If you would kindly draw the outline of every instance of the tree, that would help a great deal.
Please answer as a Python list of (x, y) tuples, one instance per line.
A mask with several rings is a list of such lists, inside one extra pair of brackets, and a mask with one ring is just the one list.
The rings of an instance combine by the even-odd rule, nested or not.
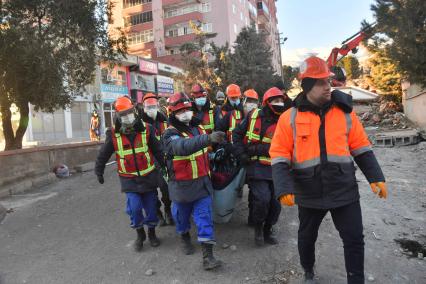
[(282, 68), (283, 75), (284, 79), (284, 89), (287, 91), (291, 89), (293, 80), (296, 78), (299, 72), (299, 68), (295, 67), (296, 68), (287, 65), (283, 65)]
[[(426, 1), (422, 0), (376, 0), (376, 3), (371, 6), (377, 24), (374, 29), (375, 35), (372, 39), (372, 45), (376, 48), (380, 47), (386, 49), (386, 54), (395, 64), (397, 70), (412, 83), (417, 83), (426, 86), (426, 24)], [(366, 22), (362, 23), (365, 27)]]
[(252, 27), (244, 27), (238, 35), (234, 45), (234, 52), (231, 56), (231, 77), (234, 83), (238, 84), (242, 90), (253, 88), (260, 94), (262, 94), (276, 82), (279, 78), (274, 72), (271, 61), (271, 51), (265, 40), (265, 35), (262, 33), (257, 33), (255, 27), (251, 26)]
[(356, 57), (352, 56), (347, 56), (342, 59), (342, 60), (338, 62), (337, 66), (343, 67), (346, 72), (347, 78), (348, 80), (357, 79), (361, 76), (362, 73), (360, 68), (358, 59)]
[(210, 53), (213, 59), (209, 64), (210, 68), (212, 68), (213, 72), (212, 76), (209, 79), (209, 83), (210, 87), (214, 94), (218, 91), (225, 91), (226, 86), (230, 84), (232, 80), (231, 75), (231, 61), (230, 57), (231, 55), (229, 45), (227, 42), (224, 46), (217, 46), (212, 41), (211, 46)]
[[(52, 112), (56, 109), (68, 106), (76, 95), (82, 91), (83, 87), (93, 81), (93, 74), (97, 64), (101, 60), (115, 60), (118, 55), (124, 55), (126, 50), (126, 40), (122, 31), (117, 29), (111, 38), (108, 33), (107, 21), (111, 14), (112, 5), (106, 0), (54, 0), (24, 0), (4, 1), (0, 0), (0, 111), (2, 115), (3, 131), (6, 143), (5, 150), (18, 149), (22, 148), (22, 139), (28, 126), (29, 102), (38, 110)], [(20, 120), (18, 128), (14, 134), (11, 122), (11, 109), (12, 103), (18, 107), (20, 115)]]
[(400, 81), (401, 81), (401, 75), (397, 71), (396, 65), (387, 55), (387, 49), (376, 48), (378, 49), (371, 49), (370, 51), (372, 54), (367, 63), (367, 67), (369, 68), (369, 72), (366, 76), (367, 81), (373, 86), (378, 89), (380, 94), (384, 96), (386, 99), (400, 102), (402, 93)]

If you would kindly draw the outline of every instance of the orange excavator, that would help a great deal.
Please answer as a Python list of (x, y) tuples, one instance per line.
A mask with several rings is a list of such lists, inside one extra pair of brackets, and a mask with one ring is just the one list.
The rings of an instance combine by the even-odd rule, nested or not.
[(330, 69), (335, 75), (332, 79), (331, 85), (334, 87), (338, 87), (345, 86), (346, 82), (346, 74), (345, 70), (336, 64), (341, 60), (350, 52), (354, 54), (357, 53), (359, 44), (365, 39), (371, 30), (375, 25), (375, 23), (368, 25), (358, 32), (352, 36), (342, 42), (342, 46), (339, 48), (333, 48), (327, 60), (327, 63)]

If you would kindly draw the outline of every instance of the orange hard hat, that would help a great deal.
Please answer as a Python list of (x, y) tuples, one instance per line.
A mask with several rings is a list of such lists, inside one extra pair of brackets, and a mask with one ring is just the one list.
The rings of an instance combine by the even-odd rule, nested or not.
[(281, 98), (285, 99), (285, 97), (282, 91), (276, 87), (271, 87), (273, 88), (268, 89), (265, 93), (263, 97), (262, 104), (264, 106), (266, 106), (269, 99), (276, 97), (283, 97)]
[(241, 95), (241, 91), (239, 86), (235, 84), (229, 84), (226, 89), (226, 93), (227, 97), (231, 97), (229, 98), (236, 97), (240, 97)]
[(258, 100), (259, 98), (257, 92), (253, 89), (249, 89), (244, 92), (244, 97), (253, 99)]
[(147, 93), (143, 98), (143, 103), (145, 106), (149, 106), (156, 105), (158, 104), (157, 97), (155, 94), (151, 93)]
[(176, 93), (169, 98), (168, 101), (168, 108), (169, 112), (175, 112), (182, 109), (191, 108), (192, 106), (192, 104), (189, 98), (184, 93), (180, 92), (181, 93)]
[(331, 73), (327, 64), (324, 60), (320, 58), (315, 56), (312, 56), (304, 60), (300, 67), (299, 79), (310, 78), (318, 79), (327, 78), (334, 75), (332, 72)]
[(133, 108), (134, 107), (132, 102), (129, 97), (125, 96), (121, 97), (120, 97), (115, 101), (114, 106), (116, 111), (119, 112), (125, 111)]
[(198, 84), (194, 84), (191, 89), (191, 93), (194, 98), (201, 97), (203, 97), (207, 95), (206, 91), (205, 90), (202, 86), (201, 84), (197, 83)]

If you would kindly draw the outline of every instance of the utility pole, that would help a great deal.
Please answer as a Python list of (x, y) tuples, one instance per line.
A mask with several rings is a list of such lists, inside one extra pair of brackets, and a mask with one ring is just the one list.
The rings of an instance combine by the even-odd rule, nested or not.
[(281, 46), (284, 45), (285, 41), (287, 41), (288, 38), (287, 37), (281, 38), (282, 32), (277, 32), (276, 35), (276, 40), (278, 41), (279, 53), (279, 57), (281, 72), (281, 76), (284, 82), (284, 75), (282, 69), (282, 61), (281, 50)]

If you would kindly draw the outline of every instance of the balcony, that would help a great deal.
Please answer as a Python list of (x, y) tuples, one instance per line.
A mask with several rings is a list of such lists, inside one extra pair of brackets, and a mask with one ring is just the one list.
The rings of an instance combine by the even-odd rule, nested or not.
[(183, 43), (190, 42), (195, 40), (196, 35), (192, 33), (193, 34), (189, 34), (173, 37), (165, 37), (165, 45), (166, 47), (179, 46), (183, 44)]
[(261, 23), (258, 25), (258, 29), (263, 32), (267, 34), (270, 34), (271, 32), (271, 28), (269, 23)]
[(258, 19), (259, 23), (264, 23), (269, 22), (270, 18), (270, 15), (269, 10), (266, 4), (262, 1), (258, 2), (257, 3), (258, 15)]
[(148, 11), (152, 11), (152, 3), (146, 3), (146, 4), (134, 6), (126, 8), (123, 8), (123, 16), (126, 16), (139, 13)]
[(167, 18), (164, 18), (164, 26), (169, 26), (174, 25), (180, 23), (187, 23), (192, 20), (192, 21), (196, 22), (197, 21), (202, 22), (203, 18), (203, 14), (201, 12), (197, 11), (190, 13), (176, 16)]
[(162, 0), (163, 9), (167, 7), (167, 8), (176, 7), (183, 5), (185, 5), (193, 3), (201, 3), (201, 1), (199, 0)]

